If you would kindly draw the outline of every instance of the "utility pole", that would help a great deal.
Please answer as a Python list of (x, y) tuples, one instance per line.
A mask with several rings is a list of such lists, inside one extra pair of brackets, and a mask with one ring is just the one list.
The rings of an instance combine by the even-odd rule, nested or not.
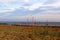
[(35, 24), (34, 17), (32, 17), (32, 24), (34, 27)]
[(34, 27), (35, 23), (35, 20), (33, 15), (31, 15), (31, 23)]
[(46, 26), (48, 26), (48, 19), (46, 22)]
[(29, 23), (29, 21), (27, 17), (27, 26)]

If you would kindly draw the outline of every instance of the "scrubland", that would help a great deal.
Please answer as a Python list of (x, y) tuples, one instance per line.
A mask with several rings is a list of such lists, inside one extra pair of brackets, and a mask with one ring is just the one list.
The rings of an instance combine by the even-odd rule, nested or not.
[(19, 25), (21, 26), (17, 25), (0, 25), (0, 40), (60, 40), (60, 27), (54, 26), (56, 27), (50, 26), (37, 26), (31, 25), (33, 26), (25, 25)]

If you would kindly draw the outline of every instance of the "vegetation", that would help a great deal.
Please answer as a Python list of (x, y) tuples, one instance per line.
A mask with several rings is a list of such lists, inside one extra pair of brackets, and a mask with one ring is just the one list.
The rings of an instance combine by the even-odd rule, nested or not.
[(51, 27), (45, 26), (33, 26), (35, 25), (31, 26), (25, 25), (27, 26), (23, 25), (17, 25), (19, 26), (13, 25), (0, 25), (0, 40), (60, 40), (60, 28), (49, 26)]

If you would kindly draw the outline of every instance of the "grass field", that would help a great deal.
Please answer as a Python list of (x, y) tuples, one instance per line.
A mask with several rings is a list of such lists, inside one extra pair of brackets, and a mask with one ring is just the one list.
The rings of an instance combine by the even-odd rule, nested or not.
[(0, 40), (60, 40), (60, 28), (56, 27), (48, 26), (50, 27), (46, 26), (26, 26), (20, 25), (22, 26), (10, 25), (0, 25)]

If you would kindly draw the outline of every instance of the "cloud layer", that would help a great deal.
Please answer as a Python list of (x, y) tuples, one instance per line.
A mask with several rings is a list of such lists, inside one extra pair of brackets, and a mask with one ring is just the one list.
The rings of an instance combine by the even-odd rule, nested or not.
[[(60, 21), (60, 0), (39, 0), (41, 1), (37, 0), (0, 0), (0, 20), (4, 20), (2, 21), (6, 20), (10, 21), (9, 20), (11, 21), (14, 20), (18, 20), (16, 21), (20, 20), (24, 20), (31, 19), (33, 17), (35, 17), (35, 20), (39, 20), (40, 22), (40, 20), (47, 21), (45, 20), (53, 21)], [(56, 19), (57, 19), (58, 20), (56, 20)]]

